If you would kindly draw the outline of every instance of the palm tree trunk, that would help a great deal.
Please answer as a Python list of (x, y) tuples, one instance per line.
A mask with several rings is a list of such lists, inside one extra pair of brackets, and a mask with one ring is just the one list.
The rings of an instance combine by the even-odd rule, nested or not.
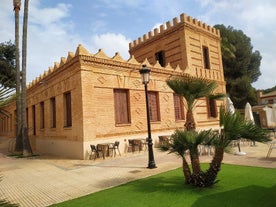
[(15, 152), (17, 153), (21, 153), (23, 150), (23, 143), (21, 131), (22, 126), (21, 117), (21, 90), (20, 85), (21, 87), (20, 74), (20, 60), (19, 41), (19, 14), (21, 3), (21, 1), (19, 0), (14, 0), (13, 2), (14, 6), (15, 16), (15, 36), (16, 56), (16, 137)]
[(187, 130), (190, 131), (194, 130), (196, 129), (194, 117), (193, 112), (191, 109), (188, 109), (186, 115), (186, 120), (185, 125), (184, 125)]
[(185, 155), (183, 155), (182, 158), (182, 168), (185, 179), (185, 183), (188, 184), (192, 183), (191, 182), (191, 172), (187, 161), (185, 157)]
[(209, 168), (206, 172), (205, 175), (205, 186), (207, 187), (212, 185), (216, 183), (216, 181), (217, 175), (220, 170), (221, 165), (223, 158), (224, 152), (224, 148), (222, 147), (216, 147), (215, 149), (215, 153)]
[(27, 126), (26, 107), (26, 67), (27, 47), (27, 36), (28, 16), (28, 6), (29, 0), (25, 0), (24, 5), (24, 12), (23, 29), (22, 48), (22, 104), (22, 127), (23, 147), (23, 156), (30, 156), (32, 153), (32, 151), (29, 139)]
[(190, 153), (191, 163), (193, 171), (193, 174), (198, 174), (202, 172), (201, 169), (200, 165), (199, 154), (197, 148), (196, 149), (192, 149), (192, 151), (190, 148)]
[(202, 187), (204, 187), (205, 186), (204, 181), (204, 174), (202, 170), (201, 171), (199, 156), (198, 149), (196, 148), (194, 149), (190, 149), (190, 153), (191, 163), (193, 171), (191, 178), (191, 184), (195, 186)]

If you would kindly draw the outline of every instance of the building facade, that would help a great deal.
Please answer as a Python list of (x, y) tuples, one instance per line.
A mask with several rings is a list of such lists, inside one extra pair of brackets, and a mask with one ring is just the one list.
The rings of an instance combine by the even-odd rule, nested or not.
[[(176, 18), (157, 29), (132, 42), (129, 46), (130, 58), (126, 61), (117, 53), (112, 57), (108, 57), (101, 49), (95, 54), (89, 53), (82, 45), (78, 46), (75, 53), (69, 52), (67, 58), (62, 57), (59, 62), (29, 84), (27, 90), (27, 119), (30, 139), (33, 150), (40, 154), (48, 154), (79, 159), (88, 159), (90, 151), (90, 144), (120, 141), (120, 152), (127, 152), (128, 139), (135, 138), (147, 138), (147, 124), (144, 86), (141, 82), (139, 71), (144, 63), (151, 69), (151, 80), (148, 86), (151, 115), (151, 124), (153, 143), (158, 143), (158, 136), (171, 134), (177, 128), (183, 127), (185, 122), (185, 101), (176, 95), (166, 84), (166, 80), (170, 77), (176, 75), (187, 77), (192, 76), (216, 81), (218, 85), (217, 92), (225, 94), (225, 83), (223, 75), (222, 61), (220, 47), (220, 35), (218, 30), (182, 13), (180, 19)], [(209, 102), (209, 100), (203, 99), (199, 101), (194, 115), (198, 128), (218, 128), (218, 115), (219, 107), (224, 101)], [(6, 112), (0, 114), (0, 136), (15, 137), (15, 103), (12, 103), (1, 110)]]
[(253, 114), (255, 119), (255, 121), (260, 127), (270, 129), (274, 129), (275, 131), (276, 125), (276, 91), (272, 91), (263, 95), (262, 91), (257, 91), (257, 95), (258, 105), (252, 107)]
[(276, 90), (265, 94), (262, 93), (262, 91), (257, 91), (257, 95), (258, 105), (274, 104), (276, 104)]

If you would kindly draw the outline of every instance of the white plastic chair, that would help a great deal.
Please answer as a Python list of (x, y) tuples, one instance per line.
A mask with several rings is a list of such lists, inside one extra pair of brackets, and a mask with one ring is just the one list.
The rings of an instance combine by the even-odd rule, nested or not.
[(276, 141), (271, 141), (273, 142), (270, 142), (269, 148), (266, 158), (269, 158), (273, 149), (276, 149)]

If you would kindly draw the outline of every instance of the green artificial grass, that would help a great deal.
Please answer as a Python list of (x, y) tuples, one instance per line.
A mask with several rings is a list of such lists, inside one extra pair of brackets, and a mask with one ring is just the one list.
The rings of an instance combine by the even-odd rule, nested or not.
[[(214, 207), (218, 206), (229, 207), (271, 207), (276, 205), (276, 169), (272, 169), (256, 167), (251, 167), (223, 164), (218, 177), (219, 182), (210, 188), (198, 188), (190, 186), (184, 184), (184, 179), (181, 168), (131, 182), (109, 189), (105, 190), (82, 197), (64, 202), (52, 206), (59, 207), (81, 207), (85, 206), (118, 207), (126, 206), (135, 207), (166, 207), (170, 206), (177, 207)], [(202, 166), (207, 168), (207, 163)]]

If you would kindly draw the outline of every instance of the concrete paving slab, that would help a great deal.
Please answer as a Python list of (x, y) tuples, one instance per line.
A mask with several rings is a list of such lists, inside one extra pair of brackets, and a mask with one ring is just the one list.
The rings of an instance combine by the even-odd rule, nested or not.
[[(0, 184), (0, 198), (4, 198), (13, 203), (17, 203), (24, 207), (42, 207), (72, 199), (115, 186), (137, 179), (143, 178), (163, 172), (181, 167), (182, 163), (180, 158), (173, 154), (168, 154), (155, 149), (154, 152), (157, 168), (153, 169), (147, 169), (148, 156), (147, 152), (131, 153), (113, 158), (90, 160), (78, 160), (58, 159), (51, 157), (39, 156), (31, 158), (22, 158), (18, 159), (5, 156), (5, 154), (0, 154), (0, 174), (2, 177)], [(255, 148), (248, 145), (242, 146), (242, 150), (247, 154), (243, 156), (239, 156), (234, 153), (237, 148), (233, 148), (233, 153), (229, 154), (225, 153), (223, 163), (236, 164), (252, 166), (257, 166), (271, 168), (276, 168), (276, 151), (272, 153), (269, 159), (265, 159), (268, 149), (268, 145), (259, 143)], [(206, 155), (200, 157), (202, 162), (209, 162), (213, 157)]]

